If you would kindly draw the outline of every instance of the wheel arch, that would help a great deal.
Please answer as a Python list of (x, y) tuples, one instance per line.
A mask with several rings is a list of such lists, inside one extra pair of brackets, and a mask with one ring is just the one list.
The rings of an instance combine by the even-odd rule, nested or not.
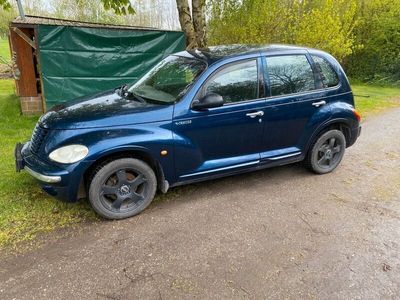
[(141, 160), (149, 165), (153, 170), (156, 176), (157, 180), (157, 188), (164, 193), (169, 189), (169, 185), (165, 178), (164, 172), (162, 166), (159, 161), (152, 156), (151, 153), (144, 148), (123, 148), (119, 149), (114, 149), (103, 154), (99, 157), (85, 170), (81, 179), (78, 194), (78, 198), (85, 198), (91, 181), (93, 177), (97, 170), (106, 164), (114, 160), (122, 158), (133, 158)]
[(310, 148), (313, 144), (314, 141), (322, 134), (330, 130), (335, 130), (333, 129), (339, 130), (344, 134), (346, 141), (346, 147), (350, 144), (351, 138), (351, 126), (350, 122), (346, 119), (342, 118), (338, 118), (336, 119), (332, 119), (317, 128), (312, 135), (307, 144), (305, 154), (309, 153)]

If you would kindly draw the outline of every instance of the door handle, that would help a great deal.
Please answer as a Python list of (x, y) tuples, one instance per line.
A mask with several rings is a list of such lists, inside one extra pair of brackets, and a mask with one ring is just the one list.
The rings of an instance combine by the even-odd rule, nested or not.
[(245, 115), (251, 118), (255, 118), (259, 116), (260, 117), (264, 115), (264, 112), (262, 111), (258, 111), (256, 112), (248, 113)]
[(322, 100), (322, 101), (312, 103), (313, 106), (318, 107), (326, 104), (326, 101)]

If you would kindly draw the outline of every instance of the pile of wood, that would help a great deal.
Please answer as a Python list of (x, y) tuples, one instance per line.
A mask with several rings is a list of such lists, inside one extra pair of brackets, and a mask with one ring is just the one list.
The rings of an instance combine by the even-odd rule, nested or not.
[(16, 64), (16, 60), (14, 56), (11, 60), (9, 60), (1, 56), (0, 57), (0, 79), (8, 79), (12, 78), (17, 79), (19, 78), (19, 73)]

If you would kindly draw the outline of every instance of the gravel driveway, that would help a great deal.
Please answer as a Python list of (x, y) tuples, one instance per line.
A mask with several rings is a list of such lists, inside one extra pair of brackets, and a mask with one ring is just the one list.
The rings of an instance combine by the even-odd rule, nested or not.
[(356, 145), (348, 149), (341, 165), (334, 173), (321, 176), (313, 175), (298, 165), (286, 166), (174, 189), (154, 203), (142, 215), (127, 220), (110, 222), (106, 221), (82, 226), (81, 230), (64, 238), (52, 239), (43, 247), (22, 255), (2, 259), (0, 263), (0, 299), (123, 299), (220, 298), (255, 299), (264, 298), (315, 299), (367, 299), (398, 298), (400, 294), (400, 109), (394, 109), (367, 120), (363, 125), (362, 135)]

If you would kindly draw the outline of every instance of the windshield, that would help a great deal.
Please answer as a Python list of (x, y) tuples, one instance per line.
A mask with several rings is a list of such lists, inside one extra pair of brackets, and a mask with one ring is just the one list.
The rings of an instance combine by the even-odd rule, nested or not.
[(131, 87), (129, 88), (129, 92), (145, 99), (160, 102), (172, 103), (180, 99), (189, 87), (206, 67), (205, 63), (201, 61), (184, 57), (176, 56), (169, 56), (163, 60), (153, 68)]

